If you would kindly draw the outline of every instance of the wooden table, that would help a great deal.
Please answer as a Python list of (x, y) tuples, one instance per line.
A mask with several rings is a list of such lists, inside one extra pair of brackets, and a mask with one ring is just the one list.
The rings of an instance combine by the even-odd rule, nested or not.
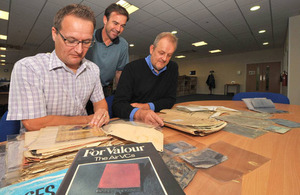
[[(231, 182), (224, 182), (218, 181), (210, 176), (199, 171), (197, 173), (192, 181), (185, 189), (185, 193), (192, 195), (199, 194), (210, 195), (223, 194), (264, 195), (300, 195), (300, 128), (295, 128), (284, 134), (279, 134), (270, 132), (254, 139), (223, 131), (218, 132), (204, 137), (199, 137), (190, 135), (168, 128), (164, 127), (163, 132), (166, 140), (168, 140), (175, 136), (189, 137), (192, 142), (196, 141), (207, 146), (219, 141), (223, 141), (232, 145), (257, 154), (261, 155), (270, 159), (269, 161), (256, 169), (242, 176), (242, 183)], [(241, 101), (197, 101), (193, 102), (188, 102), (177, 104), (182, 105), (195, 104), (207, 106), (224, 106), (230, 108), (241, 110), (247, 110), (246, 105)], [(272, 118), (279, 118), (300, 122), (300, 106), (296, 105), (279, 104), (275, 104), (277, 109), (286, 110), (290, 113), (274, 114)]]
[[(198, 143), (207, 146), (217, 142), (222, 141), (250, 152), (255, 153), (270, 159), (270, 160), (252, 171), (243, 175), (240, 183), (233, 181), (225, 182), (219, 181), (199, 170), (192, 181), (184, 190), (187, 195), (233, 195), (237, 194), (248, 195), (300, 195), (300, 128), (295, 128), (284, 134), (279, 134), (270, 132), (254, 139), (227, 132), (222, 130), (213, 134), (203, 137), (193, 136), (164, 126), (163, 131), (165, 138), (165, 142), (172, 139), (177, 136), (178, 139), (183, 139), (188, 142)], [(241, 110), (247, 110), (246, 105), (241, 101), (233, 101), (197, 101), (181, 103), (177, 105), (196, 104), (206, 106), (224, 106), (230, 108)], [(300, 122), (300, 106), (296, 105), (279, 104), (275, 104), (277, 109), (287, 110), (290, 113), (274, 114), (272, 118), (280, 118)]]

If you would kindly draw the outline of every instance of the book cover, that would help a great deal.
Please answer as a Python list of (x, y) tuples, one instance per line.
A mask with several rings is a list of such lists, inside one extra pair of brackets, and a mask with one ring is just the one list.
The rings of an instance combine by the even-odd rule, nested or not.
[(138, 144), (130, 144), (118, 146), (100, 147), (92, 147), (79, 150), (73, 162), (63, 180), (57, 192), (57, 195), (68, 194), (74, 195), (79, 194), (99, 195), (100, 194), (158, 194), (185, 194), (181, 188), (155, 148), (152, 143), (140, 143)]
[(7, 186), (7, 187), (0, 188), (0, 194), (3, 195), (16, 195), (14, 194), (22, 195), (22, 194), (26, 195), (37, 194), (35, 195), (41, 194), (45, 194), (43, 195), (49, 194), (53, 195), (55, 194), (67, 171), (67, 169), (64, 169), (59, 171), (42, 176), (22, 182)]

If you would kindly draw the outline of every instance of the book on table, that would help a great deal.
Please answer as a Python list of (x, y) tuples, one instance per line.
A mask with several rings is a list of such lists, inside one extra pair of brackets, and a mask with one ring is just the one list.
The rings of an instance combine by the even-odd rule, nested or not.
[(55, 194), (57, 190), (67, 171), (67, 169), (64, 169), (51, 173), (25, 181), (7, 186), (2, 188), (0, 188), (0, 194), (3, 195), (15, 195), (13, 194), (19, 195), (23, 195), (21, 194), (28, 195), (34, 194), (36, 195), (40, 194), (49, 195), (53, 195)]
[(132, 194), (185, 194), (181, 188), (155, 148), (152, 143), (140, 143), (138, 144), (130, 144), (118, 146), (96, 147), (87, 148), (79, 150), (73, 162), (65, 176), (57, 192), (58, 195), (63, 194)]

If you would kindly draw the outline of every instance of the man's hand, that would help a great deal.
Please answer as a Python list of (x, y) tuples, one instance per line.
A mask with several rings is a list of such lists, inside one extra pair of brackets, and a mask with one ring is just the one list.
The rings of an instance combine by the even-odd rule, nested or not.
[(130, 104), (133, 108), (134, 107), (146, 110), (150, 110), (150, 107), (148, 103), (132, 103)]
[(154, 111), (150, 110), (139, 109), (136, 113), (135, 112), (134, 118), (145, 123), (155, 126), (155, 127), (160, 126), (164, 126), (164, 122), (163, 121)]
[(90, 125), (100, 127), (106, 124), (108, 124), (108, 123), (110, 119), (108, 112), (106, 109), (98, 109), (94, 114), (92, 119), (89, 123)]

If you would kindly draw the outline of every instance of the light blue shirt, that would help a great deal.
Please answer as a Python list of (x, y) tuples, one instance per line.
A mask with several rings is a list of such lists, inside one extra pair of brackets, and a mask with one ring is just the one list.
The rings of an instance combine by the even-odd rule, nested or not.
[(167, 66), (166, 66), (163, 68), (157, 73), (154, 68), (151, 61), (151, 55), (148, 55), (145, 59), (149, 67), (153, 74), (157, 76), (163, 72), (167, 69)]

